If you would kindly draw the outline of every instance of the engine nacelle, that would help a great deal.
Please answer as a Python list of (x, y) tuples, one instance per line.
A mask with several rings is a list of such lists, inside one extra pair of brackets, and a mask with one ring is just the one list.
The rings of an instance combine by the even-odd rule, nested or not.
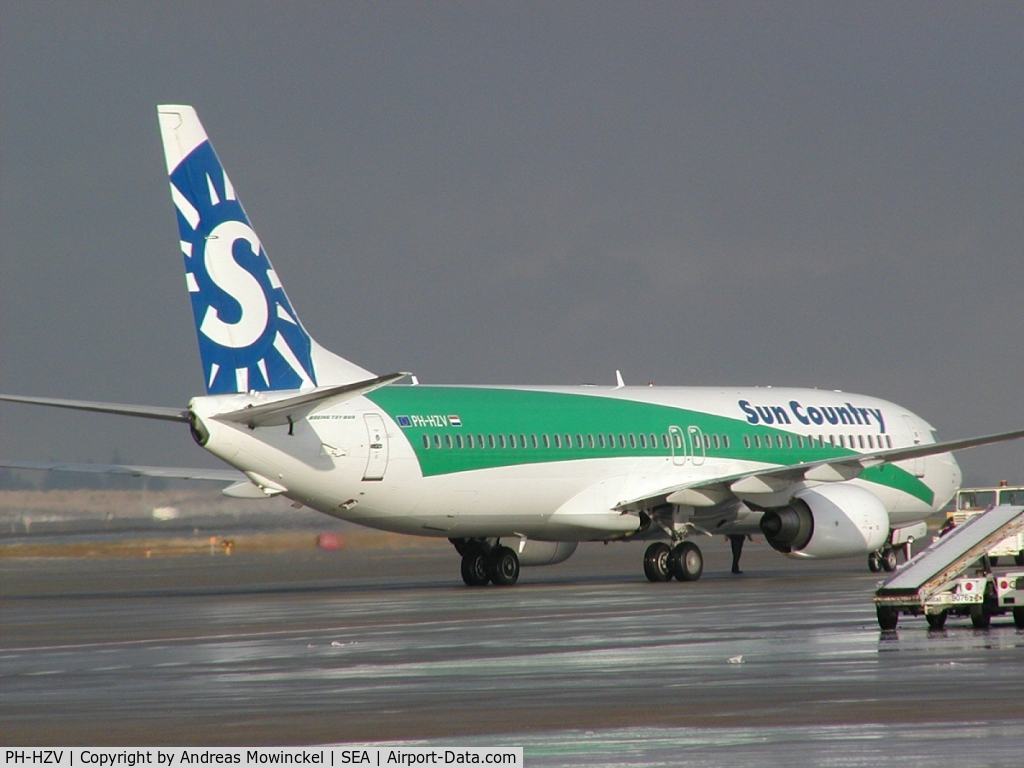
[[(568, 559), (575, 551), (578, 545), (576, 541), (562, 542), (551, 542), (532, 540), (527, 540), (522, 551), (518, 553), (520, 564), (524, 566), (537, 566), (558, 564)], [(513, 545), (513, 549), (519, 549)]]
[(766, 509), (760, 524), (762, 532), (771, 546), (778, 551), (799, 557), (816, 558), (842, 557), (869, 553), (879, 549), (886, 543), (890, 523), (888, 514), (880, 499), (866, 489), (846, 483), (835, 483), (803, 490), (797, 493), (787, 507)]

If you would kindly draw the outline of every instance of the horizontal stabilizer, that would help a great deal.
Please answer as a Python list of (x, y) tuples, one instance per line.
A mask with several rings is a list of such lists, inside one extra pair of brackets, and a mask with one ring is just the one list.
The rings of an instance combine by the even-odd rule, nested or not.
[(39, 462), (9, 461), (0, 459), (0, 468), (27, 470), (72, 472), (81, 473), (128, 475), (138, 477), (225, 482), (249, 481), (244, 474), (236, 470), (222, 469), (164, 467), (136, 465), (80, 463), (56, 462)]
[(403, 372), (398, 372), (348, 384), (320, 388), (298, 395), (215, 415), (218, 421), (243, 424), (252, 429), (258, 427), (283, 426), (302, 419), (313, 409), (340, 402), (359, 396), (401, 379), (410, 374)]
[(189, 421), (188, 411), (176, 408), (153, 406), (147, 406), (78, 400), (21, 396), (15, 395), (0, 394), (0, 401), (4, 401), (47, 406), (152, 419), (187, 422)]

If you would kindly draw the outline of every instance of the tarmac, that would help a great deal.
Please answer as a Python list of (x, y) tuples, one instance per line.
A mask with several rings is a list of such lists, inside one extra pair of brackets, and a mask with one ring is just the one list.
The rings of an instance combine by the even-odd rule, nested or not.
[(728, 544), (720, 539), (697, 539), (705, 554), (705, 575), (698, 583), (649, 584), (642, 575), (643, 544), (582, 545), (572, 560), (558, 566), (525, 569), (517, 587), (466, 588), (460, 581), (457, 556), (447, 543), (376, 549), (249, 551), (240, 543), (229, 557), (221, 548), (171, 557), (0, 557), (0, 744), (11, 745), (246, 745), (401, 742), (473, 746), (525, 746), (527, 766), (786, 765), (874, 766), (898, 756), (902, 765), (1021, 765), (1024, 761), (1024, 636), (1005, 618), (983, 632), (952, 618), (943, 632), (928, 631), (924, 620), (904, 617), (897, 633), (880, 633), (871, 599), (878, 579), (860, 559), (814, 562), (790, 561), (757, 544), (747, 544), (741, 576), (729, 574)]

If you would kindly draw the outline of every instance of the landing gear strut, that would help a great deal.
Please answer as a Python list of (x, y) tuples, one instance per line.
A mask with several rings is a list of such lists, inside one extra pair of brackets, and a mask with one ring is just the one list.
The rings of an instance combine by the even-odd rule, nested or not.
[(675, 578), (680, 581), (695, 581), (700, 578), (703, 568), (703, 557), (699, 548), (691, 542), (684, 541), (671, 547), (663, 542), (656, 542), (647, 548), (644, 558), (644, 574), (650, 582), (665, 582)]

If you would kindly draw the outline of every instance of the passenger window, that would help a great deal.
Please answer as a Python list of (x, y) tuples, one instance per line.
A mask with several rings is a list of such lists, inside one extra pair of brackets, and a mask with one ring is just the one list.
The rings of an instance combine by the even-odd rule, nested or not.
[(619, 433), (618, 440), (619, 438), (619, 447), (621, 448), (625, 448), (626, 446), (626, 439), (624, 434), (623, 433)]
[(554, 444), (555, 448), (561, 448), (561, 437), (557, 432), (554, 436)]
[(668, 450), (669, 448), (669, 435), (666, 433), (661, 436), (662, 445), (663, 449)]
[(453, 440), (452, 435), (448, 434), (446, 435), (445, 436), (445, 441), (447, 448), (451, 449), (453, 446)]
[(606, 446), (606, 441), (604, 433), (598, 433), (598, 444), (601, 449), (604, 449)]
[(467, 447), (471, 449), (475, 448), (474, 435), (472, 434), (467, 434), (466, 438), (467, 442)]
[(595, 448), (596, 446), (595, 436), (592, 434), (588, 434), (588, 444), (591, 449)]
[(517, 448), (517, 440), (516, 435), (512, 434), (513, 435), (509, 435), (508, 440), (509, 447), (513, 449)]
[(641, 433), (639, 437), (640, 445), (641, 448), (646, 448), (647, 446), (647, 439), (645, 434)]
[(750, 437), (749, 435), (744, 435), (743, 438), (744, 447), (748, 449), (751, 448), (751, 444)]
[(577, 447), (581, 449), (584, 447), (584, 442), (582, 434), (577, 433), (576, 438)]
[(461, 434), (457, 434), (455, 437), (455, 443), (457, 448), (462, 450), (463, 446), (463, 438)]
[(730, 439), (728, 435), (724, 435), (726, 436), (723, 436), (723, 446), (726, 450), (730, 448)]
[(636, 435), (630, 432), (629, 437), (629, 441), (630, 447), (635, 449), (637, 446), (637, 442)]
[(428, 435), (424, 434), (422, 437), (422, 441), (424, 449), (429, 449), (430, 447), (430, 440)]
[(535, 450), (539, 447), (538, 438), (536, 434), (535, 433), (531, 435), (532, 446)]
[(488, 435), (488, 439), (489, 447), (493, 450), (496, 446), (496, 442), (495, 437), (493, 434), (489, 434), (491, 435)]
[(435, 434), (434, 437), (434, 443), (436, 448), (440, 449), (442, 446), (442, 442), (441, 437), (439, 434)]

